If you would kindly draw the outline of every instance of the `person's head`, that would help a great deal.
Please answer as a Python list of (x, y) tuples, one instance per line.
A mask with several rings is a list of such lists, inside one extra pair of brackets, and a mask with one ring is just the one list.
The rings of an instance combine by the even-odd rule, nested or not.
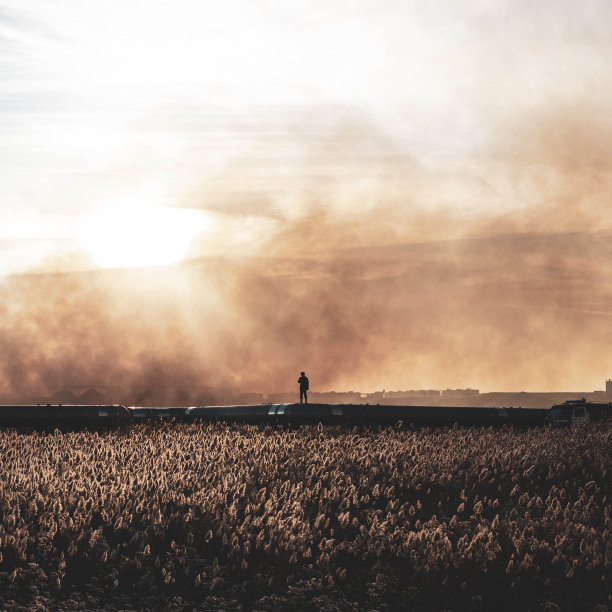
[(305, 374), (306, 373), (302, 371), (301, 374), (301, 376), (304, 376)]

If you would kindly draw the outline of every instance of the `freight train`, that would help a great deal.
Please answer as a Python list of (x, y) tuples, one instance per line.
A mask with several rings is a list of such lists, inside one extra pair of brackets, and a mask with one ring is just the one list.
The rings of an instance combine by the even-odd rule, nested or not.
[(528, 427), (550, 424), (555, 426), (577, 424), (591, 420), (596, 421), (612, 417), (612, 403), (593, 403), (583, 399), (569, 401), (548, 409), (503, 408), (489, 407), (402, 406), (358, 404), (303, 404), (297, 403), (221, 406), (208, 406), (184, 408), (152, 407), (127, 407), (120, 405), (22, 405), (0, 406), (0, 426), (35, 428), (98, 426), (112, 426), (156, 420), (169, 420), (189, 422), (202, 422), (219, 421), (279, 425), (328, 424), (355, 426), (395, 425), (442, 426), (455, 424), (469, 426), (494, 426), (509, 425), (517, 427)]

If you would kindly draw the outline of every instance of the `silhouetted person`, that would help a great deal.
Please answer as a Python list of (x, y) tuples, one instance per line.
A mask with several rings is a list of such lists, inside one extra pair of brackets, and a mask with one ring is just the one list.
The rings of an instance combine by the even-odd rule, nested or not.
[(303, 403), (308, 403), (307, 392), (309, 388), (309, 379), (305, 376), (305, 372), (301, 372), (301, 375), (297, 382), (300, 386), (300, 403), (305, 402)]

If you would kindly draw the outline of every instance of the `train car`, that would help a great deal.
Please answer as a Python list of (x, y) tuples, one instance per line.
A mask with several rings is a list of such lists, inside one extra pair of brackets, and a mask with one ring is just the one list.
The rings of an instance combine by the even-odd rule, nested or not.
[(427, 406), (409, 406), (350, 404), (311, 404), (287, 403), (235, 406), (215, 406), (191, 408), (187, 410), (187, 417), (191, 419), (235, 421), (254, 423), (287, 424), (296, 425), (321, 423), (325, 424), (362, 425), (392, 425), (401, 421), (406, 425), (440, 426), (457, 424), (482, 426), (495, 425), (535, 426), (544, 424), (546, 410), (513, 408), (453, 407)]
[(347, 423), (364, 424), (391, 424), (401, 421), (407, 424), (426, 426), (442, 426), (455, 424), (469, 426), (498, 426), (502, 425), (527, 426), (543, 425), (546, 411), (538, 409), (484, 407), (413, 406), (391, 406), (347, 405), (342, 407), (344, 419)]
[(160, 421), (184, 421), (189, 420), (186, 414), (187, 408), (169, 407), (147, 407), (129, 406), (128, 410), (132, 418), (135, 423), (141, 422)]
[(222, 421), (238, 421), (253, 424), (267, 423), (271, 421), (268, 415), (270, 404), (255, 405), (209, 406), (194, 407), (186, 409), (186, 418), (189, 420), (200, 420), (205, 422), (221, 420)]
[(328, 424), (341, 424), (345, 423), (345, 417), (343, 411), (343, 406), (336, 404), (311, 404), (293, 403), (291, 404), (270, 404), (268, 411), (268, 416), (270, 420), (285, 424), (291, 424), (295, 425), (319, 423)]
[(270, 404), (196, 407), (187, 410), (187, 417), (192, 420), (197, 419), (204, 421), (239, 421), (247, 423), (278, 424), (309, 424), (321, 422), (327, 424), (339, 424), (343, 422), (342, 408), (338, 405), (324, 404), (310, 404), (287, 403), (283, 404)]
[(42, 428), (55, 427), (114, 426), (130, 422), (131, 418), (128, 410), (121, 405), (48, 405), (8, 405), (0, 406), (0, 426)]
[(542, 425), (544, 421), (546, 410), (536, 409), (481, 407), (414, 406), (364, 405), (343, 405), (342, 409), (343, 421), (349, 424), (361, 424), (366, 425), (381, 424), (388, 425), (401, 421), (405, 424), (411, 424), (423, 426), (442, 426), (455, 424), (469, 426), (491, 426), (510, 425), (522, 427)]

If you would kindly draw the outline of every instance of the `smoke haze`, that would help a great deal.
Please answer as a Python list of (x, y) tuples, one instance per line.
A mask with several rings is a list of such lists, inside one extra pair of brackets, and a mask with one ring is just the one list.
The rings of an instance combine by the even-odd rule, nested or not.
[(281, 3), (236, 1), (227, 9), (188, 4), (169, 13), (160, 2), (143, 16), (140, 9), (125, 12), (120, 23), (60, 1), (53, 12), (38, 2), (8, 3), (0, 14), (3, 86), (0, 113), (0, 198), (5, 216), (0, 232), (0, 393), (6, 402), (46, 396), (69, 384), (120, 389), (115, 401), (187, 404), (213, 400), (219, 389), (264, 392), (295, 390), (299, 371), (306, 370), (314, 391), (474, 387), (483, 390), (593, 390), (612, 374), (612, 134), (611, 9), (607, 2), (539, 2), (392, 3), (383, 9), (368, 2), (357, 2), (350, 14), (337, 1), (285, 9)]
[[(343, 237), (358, 232), (319, 215), (290, 227), (273, 241), (273, 255), (237, 259), (197, 260), (167, 268), (11, 277), (3, 287), (1, 388), (6, 396), (21, 397), (49, 393), (66, 384), (106, 385), (123, 389), (126, 397), (145, 402), (149, 394), (177, 404), (198, 400), (202, 388), (231, 382), (243, 391), (273, 392), (292, 388), (296, 373), (305, 368), (316, 390), (341, 389), (478, 387), (482, 389), (570, 389), (598, 388), (606, 376), (611, 340), (612, 295), (611, 284), (612, 243), (607, 233), (513, 233), (483, 237), (374, 246), (344, 246)], [(293, 244), (310, 231), (297, 256)], [(288, 255), (279, 246), (291, 244)], [(318, 236), (324, 248), (315, 248)]]

